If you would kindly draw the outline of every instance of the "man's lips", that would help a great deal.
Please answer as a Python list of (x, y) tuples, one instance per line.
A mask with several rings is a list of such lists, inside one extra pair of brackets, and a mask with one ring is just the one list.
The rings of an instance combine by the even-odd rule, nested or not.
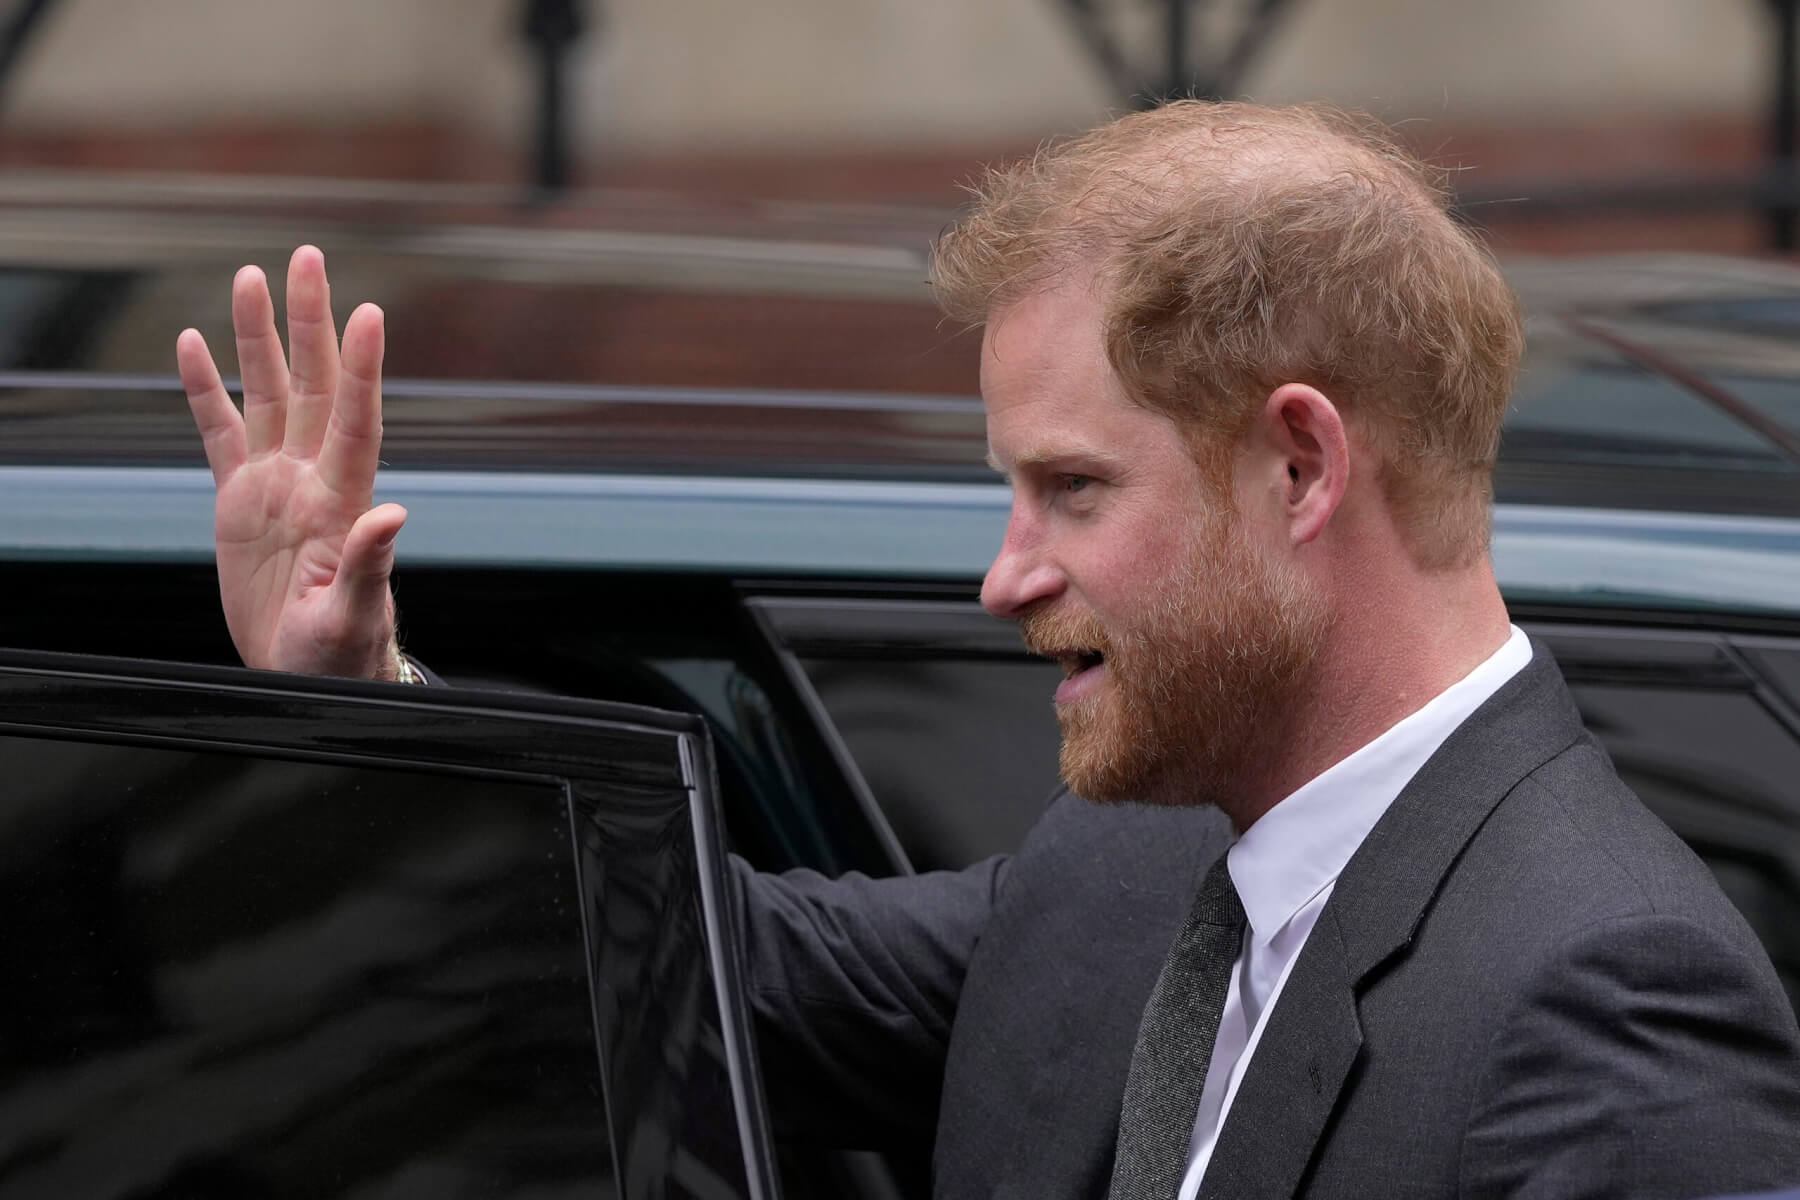
[(1063, 651), (1050, 655), (1062, 666), (1065, 678), (1055, 691), (1055, 701), (1060, 704), (1074, 701), (1087, 694), (1099, 685), (1105, 674), (1105, 664), (1103, 656), (1099, 652), (1083, 651)]
[(1056, 662), (1062, 669), (1064, 678), (1055, 695), (1058, 704), (1077, 699), (1099, 686), (1106, 678), (1107, 639), (1100, 623), (1079, 610), (1037, 609), (1024, 615), (1020, 621), (1020, 632), (1026, 648), (1032, 654)]
[(1081, 672), (1103, 664), (1104, 655), (1098, 651), (1086, 650), (1056, 650), (1044, 655), (1057, 661), (1064, 671), (1065, 680)]

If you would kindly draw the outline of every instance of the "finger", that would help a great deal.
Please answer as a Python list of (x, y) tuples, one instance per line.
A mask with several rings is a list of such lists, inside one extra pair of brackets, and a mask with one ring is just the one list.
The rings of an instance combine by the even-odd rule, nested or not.
[(233, 285), (232, 315), (244, 395), (244, 417), (249, 455), (268, 454), (282, 445), (289, 375), (274, 322), (273, 306), (262, 270), (248, 265), (238, 272)]
[(378, 468), (382, 430), (380, 381), (384, 342), (384, 315), (375, 304), (360, 304), (346, 323), (337, 391), (318, 456), (318, 472), (329, 488), (350, 499), (366, 504)]
[(287, 277), (287, 316), (290, 356), (290, 379), (283, 451), (296, 457), (310, 458), (318, 453), (336, 389), (339, 363), (336, 333), (330, 307), (328, 283), (322, 253), (315, 247), (303, 244), (292, 256)]
[(364, 513), (352, 526), (345, 540), (342, 556), (332, 586), (337, 593), (345, 632), (354, 634), (353, 641), (384, 649), (393, 641), (393, 612), (390, 597), (389, 582), (394, 562), (394, 541), (408, 513), (400, 506), (389, 502)]
[(224, 386), (214, 361), (201, 334), (191, 327), (178, 336), (176, 348), (177, 366), (216, 486), (221, 484), (246, 461), (247, 453), (244, 423)]

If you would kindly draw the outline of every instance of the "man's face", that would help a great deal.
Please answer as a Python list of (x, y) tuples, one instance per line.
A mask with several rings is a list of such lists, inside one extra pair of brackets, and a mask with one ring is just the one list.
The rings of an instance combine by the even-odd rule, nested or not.
[(1173, 421), (1130, 402), (1104, 357), (1098, 304), (1085, 288), (1071, 285), (1022, 299), (990, 321), (983, 349), (982, 382), (992, 457), (1013, 484), (1014, 498), (1005, 540), (983, 586), (983, 604), (997, 615), (1018, 619), (1029, 649), (1062, 662), (1066, 677), (1056, 694), (1064, 782), (1091, 800), (1191, 804), (1226, 798), (1284, 734), (1282, 715), (1311, 662), (1326, 617), (1302, 578), (1234, 512), (1232, 480), (1209, 480)]

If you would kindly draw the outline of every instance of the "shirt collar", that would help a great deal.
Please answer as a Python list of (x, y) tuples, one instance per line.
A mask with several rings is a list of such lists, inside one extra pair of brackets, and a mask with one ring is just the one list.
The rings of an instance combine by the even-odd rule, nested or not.
[(1403, 788), (1457, 727), (1531, 660), (1529, 639), (1514, 625), (1505, 644), (1474, 670), (1380, 735), (1298, 788), (1254, 823), (1229, 850), (1228, 868), (1248, 918), (1252, 940), (1264, 948), (1297, 913), (1334, 882), (1355, 851)]

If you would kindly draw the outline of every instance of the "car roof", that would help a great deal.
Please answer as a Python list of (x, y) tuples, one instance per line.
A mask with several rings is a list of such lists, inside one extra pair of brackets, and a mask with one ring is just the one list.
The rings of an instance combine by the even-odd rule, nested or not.
[[(242, 261), (261, 262), (277, 280), (289, 247), (307, 239), (327, 248), (341, 318), (355, 299), (374, 298), (390, 312), (386, 450), (397, 467), (631, 471), (807, 477), (973, 480), (988, 478), (976, 376), (976, 333), (943, 323), (925, 281), (932, 212), (782, 208), (751, 213), (610, 194), (544, 212), (504, 208), (489, 189), (350, 188), (345, 194), (165, 182), (139, 186), (130, 205), (101, 179), (28, 173), (0, 182), (0, 411), (7, 413), (0, 462), (191, 463), (196, 453), (170, 372), (174, 333), (196, 323), (230, 370), (228, 277)], [(1497, 490), (1501, 500), (1678, 511), (1800, 516), (1800, 270), (1785, 265), (1699, 256), (1511, 260), (1507, 269), (1530, 314), (1530, 351), (1506, 426)]]
[[(482, 495), (504, 507), (561, 492), (567, 504), (613, 490), (659, 512), (638, 534), (561, 536), (546, 516), (533, 536), (483, 550), (505, 560), (965, 577), (985, 566), (1005, 497), (989, 469), (976, 378), (978, 332), (946, 326), (933, 308), (926, 280), (928, 240), (949, 214), (896, 209), (708, 204), (633, 193), (588, 193), (551, 208), (521, 206), (496, 189), (155, 179), (126, 181), (24, 171), (0, 183), (0, 457), (15, 493), (97, 468), (148, 487), (157, 470), (199, 468), (200, 452), (171, 365), (174, 334), (195, 323), (230, 371), (229, 278), (241, 262), (260, 262), (278, 282), (290, 247), (309, 240), (326, 249), (340, 321), (357, 299), (376, 299), (390, 315), (384, 454), (388, 477), (427, 496)], [(1780, 263), (1668, 255), (1508, 261), (1506, 270), (1527, 306), (1530, 349), (1502, 436), (1496, 554), (1512, 594), (1529, 587), (1631, 592), (1633, 573), (1592, 558), (1596, 521), (1610, 521), (1609, 546), (1641, 546), (1647, 530), (1676, 551), (1645, 601), (1800, 611), (1800, 586), (1780, 569), (1800, 543), (1800, 271)], [(710, 505), (707, 529), (736, 529), (728, 510), (763, 511), (746, 496), (805, 496), (810, 515), (786, 512), (794, 537), (670, 537), (679, 494)], [(908, 504), (969, 513), (967, 532), (903, 547)], [(1728, 532), (1778, 563), (1701, 566)], [(1565, 549), (1509, 569), (1508, 538), (1523, 530)], [(470, 539), (452, 533), (436, 552), (416, 519), (409, 548), (448, 561), (469, 555)], [(141, 530), (142, 546), (188, 558), (198, 540)], [(48, 553), (81, 535), (18, 532)], [(1671, 584), (1683, 572), (1709, 583)]]

